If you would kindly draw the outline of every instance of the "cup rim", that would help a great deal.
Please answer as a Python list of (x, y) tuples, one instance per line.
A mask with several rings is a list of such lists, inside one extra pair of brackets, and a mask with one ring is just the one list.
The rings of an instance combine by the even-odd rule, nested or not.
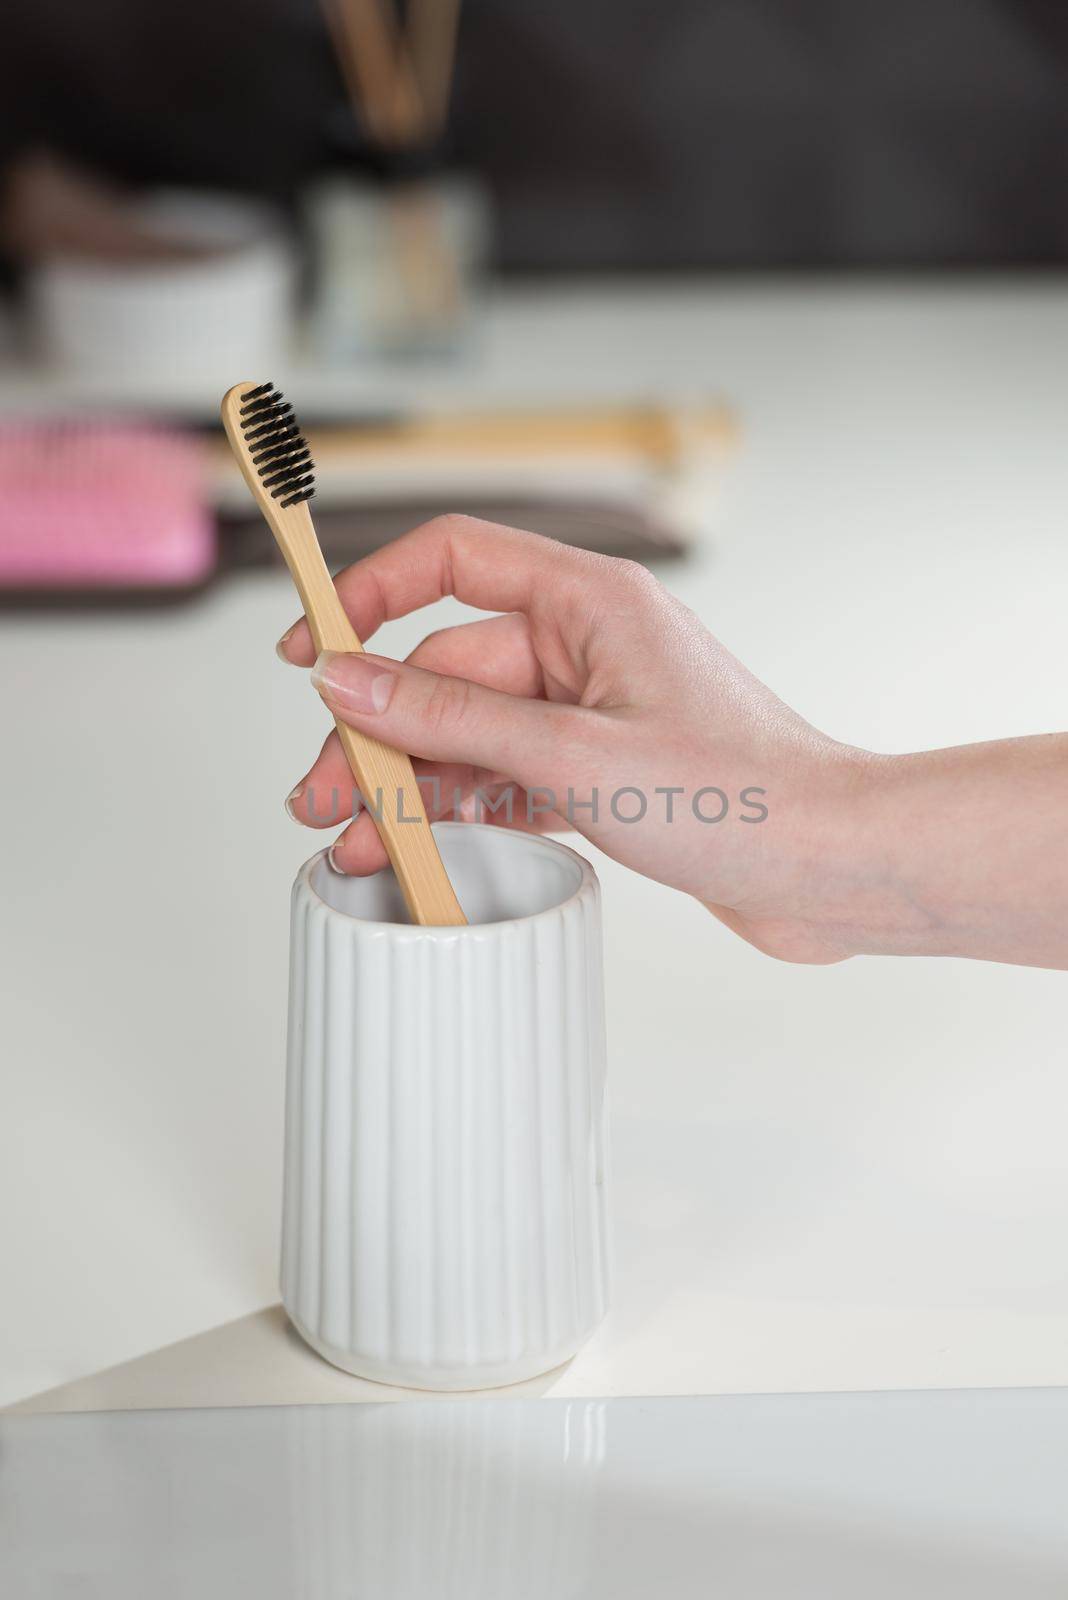
[(327, 856), (328, 846), (301, 864), (295, 884), (302, 886), (324, 912), (348, 925), (409, 937), (440, 935), (463, 938), (515, 925), (533, 924), (554, 916), (597, 888), (598, 879), (592, 864), (585, 856), (556, 839), (520, 829), (509, 829), (486, 823), (442, 820), (431, 823), (432, 832), (462, 830), (466, 835), (474, 831), (501, 837), (561, 856), (579, 867), (579, 882), (573, 891), (563, 899), (539, 911), (498, 920), (457, 925), (417, 924), (358, 917), (334, 907), (320, 895), (313, 882), (314, 871)]

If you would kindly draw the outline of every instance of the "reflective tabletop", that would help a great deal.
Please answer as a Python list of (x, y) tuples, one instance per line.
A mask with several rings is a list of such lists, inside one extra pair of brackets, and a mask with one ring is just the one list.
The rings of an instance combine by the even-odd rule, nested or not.
[(908, 1597), (912, 1600), (1032, 1600), (1068, 1594), (1068, 1389), (637, 1400), (555, 1400), (122, 1412), (0, 1418), (0, 1591), (14, 1596), (198, 1597), (409, 1600), (543, 1600), (547, 1597), (767, 1600)]

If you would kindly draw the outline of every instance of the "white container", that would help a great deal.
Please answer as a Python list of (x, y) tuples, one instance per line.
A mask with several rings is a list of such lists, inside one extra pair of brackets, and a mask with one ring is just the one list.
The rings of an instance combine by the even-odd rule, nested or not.
[(233, 381), (234, 372), (262, 373), (283, 364), (289, 355), (295, 271), (291, 251), (274, 211), (242, 197), (162, 190), (128, 207), (131, 221), (175, 254), (123, 262), (64, 257), (43, 260), (32, 269), (28, 284), (31, 314), (40, 355), (66, 372), (83, 376), (157, 383), (194, 379), (223, 388)]
[(444, 822), (433, 829), (470, 925), (460, 929), (407, 925), (392, 873), (361, 880), (339, 876), (320, 854), (302, 867), (293, 890), (282, 1268), (282, 1301), (299, 1332), (326, 1360), (365, 1378), (424, 1389), (472, 1389), (513, 1383), (553, 1368), (575, 1353), (606, 1312), (608, 1272), (605, 1194), (605, 1058), (599, 888), (590, 864), (559, 843), (491, 826)]

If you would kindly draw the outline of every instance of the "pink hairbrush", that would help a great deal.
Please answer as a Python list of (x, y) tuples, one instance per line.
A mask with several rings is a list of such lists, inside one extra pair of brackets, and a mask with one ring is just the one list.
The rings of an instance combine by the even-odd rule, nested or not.
[(0, 423), (0, 588), (41, 591), (183, 589), (203, 583), (216, 569), (216, 542), (203, 454), (198, 441), (158, 426), (115, 422), (37, 420)]

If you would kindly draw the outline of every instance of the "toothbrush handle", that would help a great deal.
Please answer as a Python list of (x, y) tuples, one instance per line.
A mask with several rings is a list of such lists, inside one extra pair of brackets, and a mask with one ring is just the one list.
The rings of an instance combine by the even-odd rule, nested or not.
[[(445, 870), (428, 820), (410, 757), (338, 721), (336, 725), (344, 752), (362, 795), (371, 811), (399, 882), (412, 920), (418, 924), (440, 926), (461, 925), (467, 922)], [(344, 611), (318, 545), (307, 503), (278, 512), (271, 523), (299, 594), (317, 651), (360, 652), (364, 648)]]
[[(463, 925), (466, 920), (441, 860), (409, 757), (339, 722), (338, 733), (348, 761), (365, 802), (369, 806), (399, 882), (412, 920), (417, 924), (439, 926)], [(247, 394), (262, 392), (246, 382), (229, 388), (220, 407), (224, 427), (239, 468), (282, 552), (303, 605), (317, 651), (356, 652), (363, 648), (345, 613), (319, 547), (307, 501), (283, 506), (263, 484), (241, 424), (242, 408)]]

